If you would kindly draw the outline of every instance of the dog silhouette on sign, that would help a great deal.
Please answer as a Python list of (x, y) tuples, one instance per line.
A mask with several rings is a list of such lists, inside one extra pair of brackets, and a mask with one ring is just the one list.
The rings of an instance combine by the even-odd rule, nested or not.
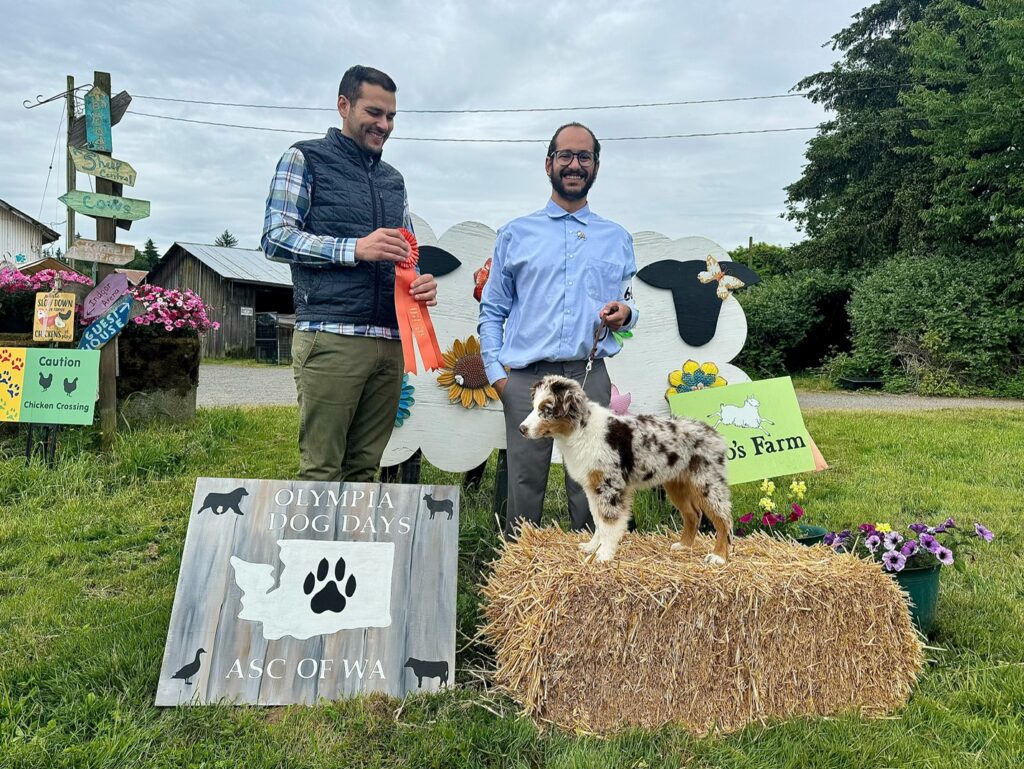
[(245, 515), (240, 508), (241, 498), (249, 495), (244, 487), (240, 487), (230, 492), (224, 493), (211, 492), (207, 494), (201, 507), (196, 514), (201, 514), (204, 510), (209, 509), (216, 515), (220, 515), (229, 510), (231, 510), (238, 515)]

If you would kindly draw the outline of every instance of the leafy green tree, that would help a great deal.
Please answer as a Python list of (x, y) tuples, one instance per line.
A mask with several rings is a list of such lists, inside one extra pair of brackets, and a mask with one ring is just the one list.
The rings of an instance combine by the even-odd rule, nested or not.
[(237, 246), (238, 242), (237, 238), (230, 233), (226, 228), (225, 230), (215, 241), (215, 245), (217, 246), (233, 248)]
[(822, 125), (819, 135), (810, 141), (806, 156), (808, 162), (800, 179), (787, 187), (788, 216), (807, 234), (809, 241), (792, 254), (806, 265), (844, 271), (875, 264), (899, 251), (912, 252), (920, 250), (924, 226), (920, 217), (937, 171), (927, 154), (907, 152), (921, 142), (913, 136), (913, 125), (899, 97), (913, 88), (914, 71), (909, 41), (911, 27), (920, 19), (930, 0), (883, 0), (863, 9), (854, 18), (854, 22), (832, 38), (833, 49), (843, 51), (845, 56), (828, 71), (809, 76), (797, 84), (798, 89), (809, 90), (811, 100), (835, 112), (835, 117)]

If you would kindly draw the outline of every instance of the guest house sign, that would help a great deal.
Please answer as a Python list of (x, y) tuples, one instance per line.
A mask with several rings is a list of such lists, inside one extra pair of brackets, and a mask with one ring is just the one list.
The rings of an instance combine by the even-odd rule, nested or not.
[(214, 703), (274, 705), (316, 702), (319, 698), (338, 699), (375, 690), (399, 697), (413, 691), (436, 691), (453, 683), (455, 656), (455, 617), (459, 498), (457, 487), (201, 478), (197, 481), (155, 703), (161, 706)]

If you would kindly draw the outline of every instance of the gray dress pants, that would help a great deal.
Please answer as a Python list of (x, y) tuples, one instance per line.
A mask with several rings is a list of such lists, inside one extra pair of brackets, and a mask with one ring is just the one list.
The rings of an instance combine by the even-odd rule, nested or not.
[[(508, 502), (504, 532), (506, 537), (514, 537), (521, 521), (526, 520), (536, 525), (540, 524), (553, 446), (553, 439), (530, 439), (523, 437), (519, 431), (519, 426), (532, 409), (531, 390), (533, 384), (548, 374), (558, 374), (583, 383), (586, 361), (549, 362), (542, 361), (520, 369), (511, 369), (502, 396), (506, 428), (508, 485)], [(565, 479), (571, 530), (593, 530), (593, 521), (584, 490), (566, 474)], [(597, 359), (594, 363), (584, 387), (587, 397), (605, 407), (610, 403), (611, 383), (603, 360)]]

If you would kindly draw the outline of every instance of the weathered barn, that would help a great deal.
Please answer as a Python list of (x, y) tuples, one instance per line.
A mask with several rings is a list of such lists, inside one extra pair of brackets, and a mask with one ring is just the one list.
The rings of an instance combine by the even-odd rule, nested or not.
[(257, 357), (257, 336), (256, 315), (262, 313), (273, 313), (286, 318), (294, 313), (290, 268), (285, 264), (269, 261), (260, 249), (227, 248), (203, 244), (175, 242), (147, 276), (147, 283), (167, 288), (190, 289), (198, 293), (210, 308), (210, 317), (221, 324), (218, 330), (209, 332), (202, 340), (203, 357)]

